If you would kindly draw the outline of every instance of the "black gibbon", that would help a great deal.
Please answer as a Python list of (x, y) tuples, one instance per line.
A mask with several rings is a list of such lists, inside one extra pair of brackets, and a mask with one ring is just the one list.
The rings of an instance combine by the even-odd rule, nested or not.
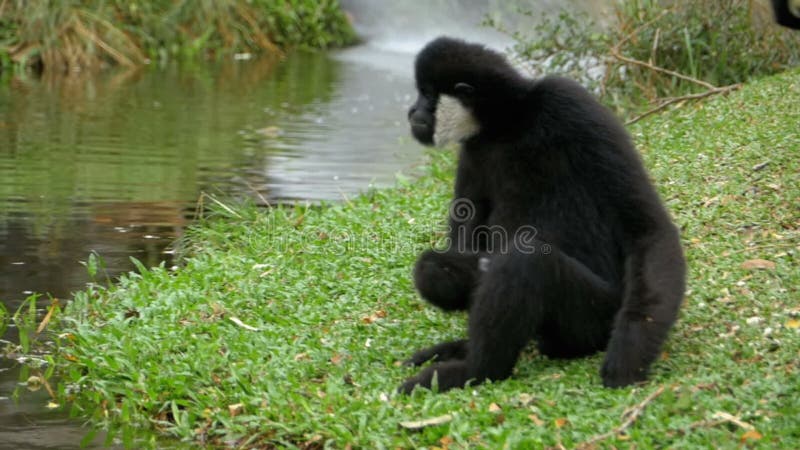
[[(445, 342), (416, 352), (406, 363), (416, 365), (433, 360), (432, 364), (402, 384), (399, 391), (408, 393), (418, 386), (430, 388), (435, 377), (440, 391), (509, 377), (521, 351), (533, 339), (543, 355), (556, 358), (573, 358), (607, 350), (600, 374), (605, 387), (621, 387), (644, 380), (678, 314), (685, 288), (685, 263), (678, 232), (651, 182), (629, 137), (621, 123), (585, 89), (569, 79), (550, 76), (535, 81), (521, 76), (501, 55), (480, 45), (445, 37), (430, 42), (416, 57), (415, 72), (419, 97), (407, 114), (413, 136), (422, 144), (439, 146), (449, 139), (461, 143), (450, 220), (449, 249), (424, 251), (414, 267), (415, 286), (424, 299), (445, 310), (468, 310), (468, 338)], [(460, 114), (440, 114), (454, 106), (460, 107)]]

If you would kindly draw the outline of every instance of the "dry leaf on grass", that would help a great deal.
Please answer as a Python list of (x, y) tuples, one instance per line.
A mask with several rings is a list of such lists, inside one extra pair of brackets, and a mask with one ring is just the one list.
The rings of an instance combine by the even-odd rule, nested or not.
[(399, 423), (400, 427), (410, 430), (420, 430), (427, 427), (435, 426), (445, 424), (452, 421), (453, 417), (449, 413), (444, 415), (421, 420), (411, 421), (404, 421)]
[(250, 331), (259, 331), (259, 329), (243, 322), (238, 318), (236, 317), (230, 317), (229, 319), (234, 323), (240, 327)]
[(234, 417), (240, 414), (244, 411), (244, 404), (240, 403), (238, 403), (234, 404), (228, 405), (229, 412), (232, 417)]
[(545, 422), (541, 419), (535, 414), (530, 414), (528, 417), (535, 425), (540, 426), (544, 425)]
[(776, 264), (772, 261), (761, 259), (752, 259), (742, 263), (741, 268), (748, 270), (771, 270), (775, 268)]
[(752, 441), (759, 440), (763, 437), (762, 434), (755, 430), (749, 430), (747, 431), (741, 435), (740, 440), (743, 443), (748, 441)]
[(378, 320), (386, 317), (387, 315), (386, 311), (382, 310), (379, 310), (368, 316), (365, 316), (361, 318), (362, 323), (366, 324), (370, 324)]

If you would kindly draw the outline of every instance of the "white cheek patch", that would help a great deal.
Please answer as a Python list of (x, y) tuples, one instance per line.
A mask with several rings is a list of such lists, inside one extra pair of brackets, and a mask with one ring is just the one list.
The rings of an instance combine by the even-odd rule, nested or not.
[(469, 110), (464, 107), (456, 98), (446, 95), (440, 95), (435, 115), (434, 145), (439, 146), (444, 146), (451, 143), (459, 143), (478, 133), (479, 129), (479, 125)]

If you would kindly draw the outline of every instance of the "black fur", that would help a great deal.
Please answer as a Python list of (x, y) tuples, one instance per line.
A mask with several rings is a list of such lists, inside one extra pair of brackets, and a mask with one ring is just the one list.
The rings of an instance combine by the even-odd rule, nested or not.
[(532, 81), (519, 75), (502, 56), (482, 46), (448, 38), (438, 38), (427, 45), (416, 58), (416, 78), (420, 97), (408, 113), (414, 136), (423, 143), (431, 144), (436, 104), (441, 93), (453, 96), (472, 112), (481, 129), (462, 144), (455, 183), (455, 199), (472, 209), (462, 217), (452, 210), (450, 247), (446, 252), (426, 251), (420, 256), (414, 271), (415, 286), (427, 301), (446, 310), (469, 310), (468, 340), (446, 342), (417, 352), (406, 363), (417, 365), (435, 358), (436, 362), (402, 384), (400, 392), (409, 392), (417, 386), (429, 388), (436, 377), (440, 391), (509, 377), (523, 347), (532, 339), (545, 356), (568, 359), (608, 350), (600, 373), (605, 387), (620, 387), (644, 380), (678, 314), (685, 287), (685, 264), (678, 233), (651, 183), (625, 129), (615, 117), (576, 82), (554, 76)]
[(772, 0), (773, 9), (776, 22), (789, 28), (800, 29), (800, 16), (794, 14), (789, 6), (790, 0)]

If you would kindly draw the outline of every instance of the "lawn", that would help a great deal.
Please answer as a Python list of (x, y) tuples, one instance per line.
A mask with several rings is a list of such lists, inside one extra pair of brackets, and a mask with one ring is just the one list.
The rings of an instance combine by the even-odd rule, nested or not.
[[(465, 315), (442, 313), (424, 304), (414, 292), (409, 273), (418, 252), (442, 240), (455, 157), (448, 151), (434, 151), (414, 173), (398, 177), (397, 188), (373, 191), (332, 205), (259, 208), (218, 199), (212, 215), (193, 228), (182, 245), (187, 254), (179, 268), (144, 268), (110, 287), (93, 286), (77, 295), (52, 325), (61, 334), (56, 362), (63, 377), (58, 389), (78, 415), (90, 416), (130, 443), (146, 429), (189, 442), (240, 447), (429, 448), (655, 447), (684, 448), (800, 448), (800, 107), (800, 70), (753, 82), (731, 95), (697, 103), (639, 122), (630, 129), (652, 176), (681, 230), (689, 265), (689, 287), (682, 313), (647, 384), (616, 390), (602, 388), (598, 373), (603, 354), (573, 361), (547, 360), (531, 349), (524, 354), (510, 380), (439, 394), (418, 390), (411, 396), (397, 396), (393, 390), (416, 370), (397, 364), (417, 348), (464, 334)], [(434, 424), (406, 423), (435, 418)]]

